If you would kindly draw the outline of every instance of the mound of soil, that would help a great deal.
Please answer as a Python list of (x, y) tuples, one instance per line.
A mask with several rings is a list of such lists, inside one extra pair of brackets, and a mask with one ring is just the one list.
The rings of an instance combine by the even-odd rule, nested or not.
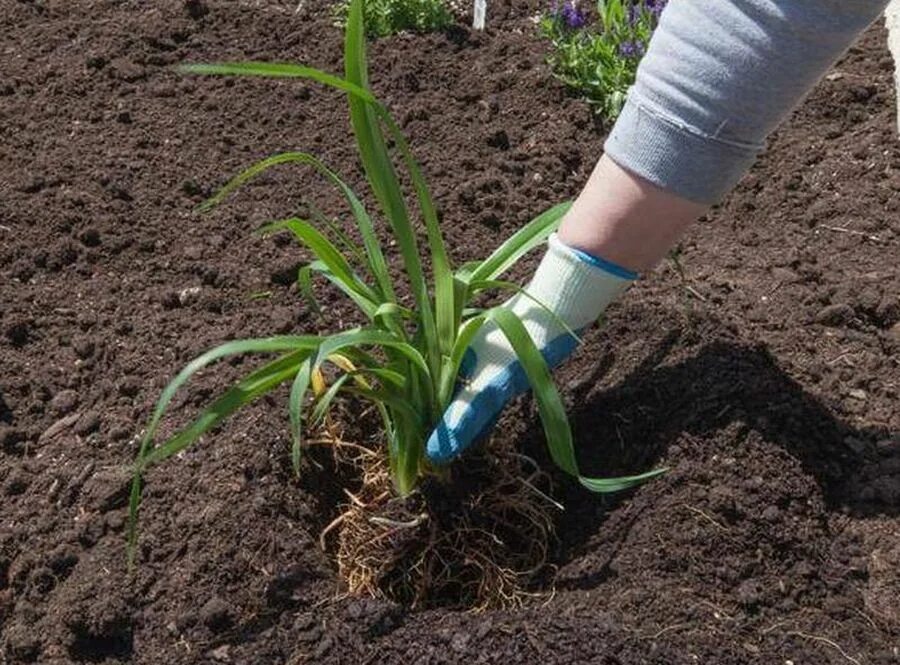
[[(306, 170), (286, 169), (263, 177), (215, 212), (200, 217), (192, 208), (237, 169), (278, 150), (303, 149), (318, 154), (359, 188), (362, 184), (341, 96), (304, 83), (185, 78), (171, 71), (178, 62), (236, 59), (299, 61), (339, 72), (342, 37), (324, 3), (291, 0), (179, 2), (5, 0), (0, 21), (3, 55), (0, 88), (0, 617), (4, 662), (268, 663), (896, 663), (900, 655), (900, 149), (895, 132), (891, 64), (878, 27), (836, 67), (773, 140), (770, 150), (727, 200), (691, 231), (680, 250), (687, 281), (668, 263), (639, 282), (558, 376), (571, 410), (583, 468), (592, 474), (615, 474), (666, 465), (670, 473), (626, 496), (600, 499), (555, 474), (555, 495), (566, 507), (557, 520), (556, 566), (525, 610), (472, 613), (439, 607), (414, 612), (393, 603), (338, 596), (334, 563), (317, 543), (342, 498), (339, 480), (313, 455), (299, 481), (289, 472), (285, 395), (268, 397), (148, 478), (137, 571), (126, 571), (123, 531), (128, 474), (138, 435), (162, 386), (187, 360), (221, 340), (322, 328), (290, 284), (303, 255), (292, 244), (253, 235), (261, 223), (303, 209), (304, 201), (338, 212), (340, 199)], [(393, 37), (372, 45), (373, 87), (396, 114), (433, 185), (454, 260), (476, 258), (537, 213), (577, 192), (601, 150), (603, 134), (588, 109), (550, 79), (531, 18), (541, 8), (532, 0), (492, 2), (487, 32)], [(551, 469), (530, 399), (509, 408), (496, 433)], [(237, 360), (210, 371), (179, 397), (168, 432), (252, 363)], [(329, 321), (347, 324), (351, 310), (324, 292)], [(375, 430), (355, 433), (362, 443), (377, 442)]]

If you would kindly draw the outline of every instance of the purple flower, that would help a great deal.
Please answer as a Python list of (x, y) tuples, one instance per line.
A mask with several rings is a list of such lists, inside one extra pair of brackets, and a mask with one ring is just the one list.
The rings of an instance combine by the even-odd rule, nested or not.
[(654, 18), (658, 18), (667, 4), (668, 0), (644, 0), (646, 8), (649, 12)]
[(573, 30), (581, 28), (585, 26), (587, 22), (586, 15), (577, 6), (575, 0), (569, 0), (559, 4), (555, 3), (552, 10), (552, 14), (563, 21), (568, 28)]
[(619, 46), (619, 54), (623, 57), (629, 58), (642, 56), (644, 53), (645, 47), (642, 43), (634, 41), (624, 41)]
[(629, 25), (633, 27), (637, 24), (640, 19), (642, 13), (640, 4), (632, 4), (628, 6), (628, 21)]
[(654, 21), (658, 19), (667, 4), (668, 0), (635, 0), (628, 6), (627, 13), (628, 21), (629, 25), (633, 27), (640, 22), (642, 18), (649, 15)]

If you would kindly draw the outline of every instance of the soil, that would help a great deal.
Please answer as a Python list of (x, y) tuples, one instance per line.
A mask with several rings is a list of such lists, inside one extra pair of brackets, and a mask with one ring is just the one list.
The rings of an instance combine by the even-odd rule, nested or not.
[[(897, 663), (900, 657), (900, 151), (895, 130), (891, 65), (880, 26), (871, 30), (773, 138), (770, 149), (732, 195), (692, 229), (680, 248), (685, 280), (669, 261), (633, 288), (557, 376), (569, 404), (583, 468), (593, 474), (616, 474), (665, 465), (669, 473), (625, 496), (598, 498), (551, 470), (530, 399), (510, 407), (494, 437), (518, 445), (555, 475), (555, 496), (566, 508), (558, 517), (554, 567), (524, 610), (475, 613), (439, 604), (423, 610), (339, 595), (333, 559), (318, 548), (318, 535), (339, 509), (340, 479), (313, 455), (299, 480), (290, 475), (284, 394), (263, 400), (148, 477), (136, 572), (126, 572), (123, 531), (127, 481), (138, 435), (162, 386), (191, 357), (223, 340), (321, 328), (290, 283), (303, 256), (292, 244), (252, 234), (265, 221), (294, 213), (309, 201), (338, 212), (338, 198), (309, 172), (289, 168), (264, 176), (213, 213), (198, 215), (193, 207), (237, 169), (276, 151), (307, 148), (362, 187), (341, 96), (304, 83), (185, 78), (171, 71), (178, 62), (235, 59), (298, 61), (340, 71), (341, 35), (321, 1), (269, 0), (145, 3), (134, 0), (0, 0), (0, 493), (0, 614), (3, 663), (157, 663)], [(390, 37), (371, 47), (372, 86), (396, 114), (432, 183), (454, 260), (478, 258), (533, 215), (576, 193), (600, 152), (604, 133), (587, 108), (550, 78), (531, 18), (541, 8), (533, 0), (491, 2), (488, 31)], [(207, 372), (178, 399), (168, 432), (252, 362), (237, 360)], [(347, 325), (350, 310), (336, 300), (327, 306), (330, 325)], [(376, 443), (378, 431), (357, 428), (360, 442)]]

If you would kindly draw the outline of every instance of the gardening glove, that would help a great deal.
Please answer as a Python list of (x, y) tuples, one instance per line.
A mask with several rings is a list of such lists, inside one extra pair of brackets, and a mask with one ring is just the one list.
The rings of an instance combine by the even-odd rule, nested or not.
[[(566, 245), (553, 234), (548, 240), (548, 248), (531, 281), (525, 290), (532, 298), (520, 293), (502, 305), (518, 316), (550, 368), (554, 368), (571, 354), (578, 341), (561, 322), (578, 333), (595, 321), (603, 311), (638, 275), (629, 270)], [(439, 423), (427, 441), (426, 450), (428, 458), (435, 463), (448, 462), (490, 431), (506, 404), (529, 388), (529, 383), (512, 347), (496, 323), (488, 322), (477, 333), (466, 353), (459, 372), (457, 391)]]

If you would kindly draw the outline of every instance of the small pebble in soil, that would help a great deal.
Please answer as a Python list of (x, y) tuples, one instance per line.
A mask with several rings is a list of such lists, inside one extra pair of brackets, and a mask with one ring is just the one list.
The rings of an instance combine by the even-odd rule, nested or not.
[(97, 469), (86, 481), (82, 493), (82, 501), (85, 506), (103, 513), (126, 505), (132, 476), (130, 467), (125, 465)]
[(215, 660), (222, 662), (226, 662), (230, 661), (230, 654), (231, 646), (227, 644), (218, 647), (214, 649), (210, 652), (210, 656)]
[(78, 527), (78, 540), (81, 545), (88, 548), (93, 547), (103, 537), (106, 532), (106, 523), (102, 516), (94, 515), (81, 522)]
[(455, 652), (460, 654), (467, 653), (470, 639), (470, 634), (462, 632), (457, 632), (452, 636), (450, 643), (450, 648)]
[(181, 306), (188, 306), (197, 301), (201, 291), (201, 287), (193, 286), (195, 287), (188, 287), (180, 291), (178, 295), (178, 301)]
[(109, 530), (115, 532), (121, 531), (125, 523), (126, 517), (124, 513), (120, 511), (121, 512), (111, 512), (106, 515), (106, 525)]
[(192, 244), (185, 247), (182, 253), (184, 258), (191, 261), (196, 261), (201, 259), (203, 255), (203, 247), (198, 244)]
[(38, 438), (38, 444), (44, 443), (73, 425), (77, 422), (80, 417), (79, 413), (72, 413), (59, 419), (42, 432)]
[(823, 308), (816, 314), (815, 321), (818, 323), (829, 326), (837, 326), (848, 323), (853, 319), (854, 311), (852, 307), (845, 303), (836, 303)]
[(63, 390), (55, 395), (50, 402), (50, 406), (54, 413), (60, 416), (66, 415), (70, 413), (77, 407), (79, 400), (79, 396), (76, 390)]
[(78, 358), (83, 360), (92, 356), (95, 350), (95, 344), (90, 338), (77, 338), (72, 343), (72, 348)]
[(200, 621), (214, 632), (219, 632), (229, 627), (232, 622), (231, 609), (229, 604), (221, 598), (217, 596), (212, 596), (203, 606), (200, 610), (199, 615)]
[(86, 436), (96, 431), (100, 425), (100, 419), (99, 414), (95, 411), (88, 411), (81, 415), (74, 427), (74, 432), (80, 436)]

